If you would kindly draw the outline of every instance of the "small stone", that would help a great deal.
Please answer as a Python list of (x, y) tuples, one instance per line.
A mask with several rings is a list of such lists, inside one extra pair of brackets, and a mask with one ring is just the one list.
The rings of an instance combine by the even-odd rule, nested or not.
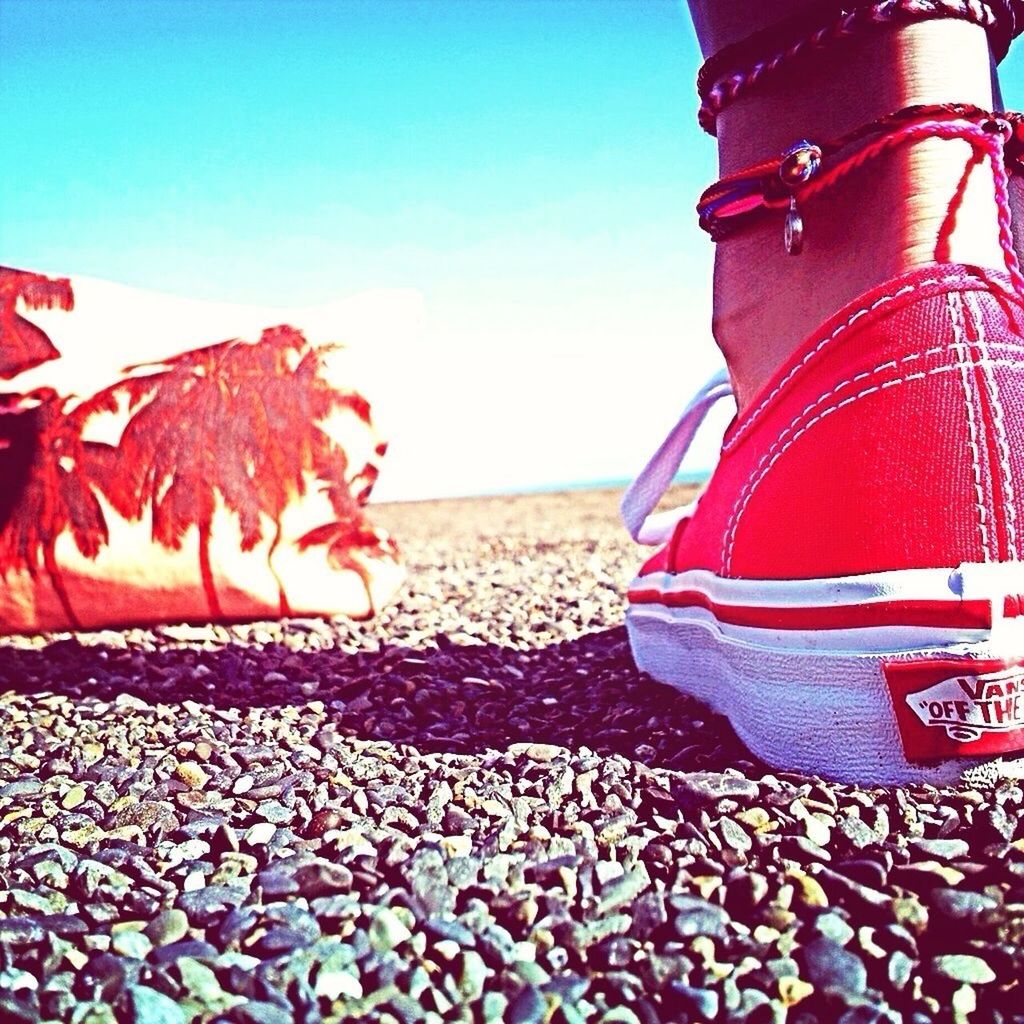
[(87, 793), (84, 787), (80, 785), (76, 785), (69, 790), (64, 796), (61, 801), (61, 806), (66, 809), (70, 810), (82, 804), (87, 799)]
[(35, 778), (27, 777), (4, 784), (0, 788), (0, 797), (22, 798), (38, 794), (43, 789), (42, 780)]
[(160, 913), (145, 927), (145, 933), (154, 946), (163, 946), (176, 942), (185, 937), (188, 931), (188, 917), (181, 909), (173, 908)]
[(381, 952), (392, 950), (401, 943), (411, 938), (412, 934), (392, 909), (386, 907), (380, 909), (375, 913), (369, 929), (370, 941), (374, 948)]
[(779, 979), (778, 983), (779, 991), (779, 997), (786, 1008), (797, 1005), (814, 992), (814, 985), (798, 977), (786, 976)]
[(697, 897), (682, 895), (670, 897), (668, 901), (670, 907), (677, 911), (675, 922), (676, 933), (683, 938), (690, 938), (696, 936), (707, 936), (713, 938), (724, 938), (727, 933), (728, 916), (723, 909)]
[(232, 1011), (233, 1015), (246, 1024), (294, 1024), (295, 1018), (292, 1012), (272, 1002), (255, 1000), (250, 1000), (239, 1005)]
[(718, 1016), (720, 1005), (720, 996), (715, 990), (689, 986), (675, 979), (670, 984), (672, 992), (677, 996), (685, 1010), (700, 1020), (710, 1021)]
[(805, 835), (810, 842), (819, 847), (827, 847), (831, 838), (831, 828), (808, 810), (802, 802), (796, 801), (789, 807), (792, 814), (803, 823)]
[[(508, 997), (503, 993), (495, 991), (490, 991), (483, 995), (481, 1002), (484, 1024), (504, 1024), (509, 1003)], [(578, 1022), (567, 1016), (567, 1024), (580, 1024), (583, 1019), (581, 1015)], [(562, 1012), (565, 1016), (567, 1007), (563, 1005)], [(572, 1011), (573, 1007), (569, 1006), (567, 1010)]]
[(314, 814), (307, 828), (307, 835), (312, 838), (319, 838), (329, 831), (339, 831), (345, 823), (345, 819), (338, 811), (328, 808), (319, 811)]
[(179, 821), (172, 805), (163, 801), (142, 801), (138, 803), (126, 804), (115, 812), (114, 822), (117, 827), (136, 825), (144, 831), (170, 832), (178, 827)]
[(531, 983), (521, 989), (508, 1006), (505, 1019), (510, 1024), (543, 1024), (548, 1018), (548, 1003), (541, 991)]
[(988, 984), (996, 980), (996, 974), (988, 964), (981, 957), (965, 954), (940, 955), (932, 959), (932, 966), (935, 973), (955, 981), (973, 985)]
[(837, 913), (826, 913), (818, 916), (814, 923), (814, 927), (820, 934), (841, 946), (847, 945), (855, 936), (855, 930)]
[(133, 1022), (137, 1024), (186, 1024), (186, 1017), (182, 1008), (174, 1001), (162, 993), (146, 986), (136, 985), (128, 989)]
[(123, 956), (144, 960), (152, 949), (153, 945), (150, 939), (143, 932), (128, 930), (113, 935), (111, 945), (113, 950)]
[(954, 1018), (957, 1023), (967, 1022), (977, 1009), (977, 995), (971, 985), (963, 984), (953, 994), (951, 1002), (954, 1013)]
[(263, 846), (268, 844), (274, 836), (277, 830), (274, 824), (267, 822), (260, 822), (250, 827), (246, 832), (244, 836), (245, 842), (252, 846)]
[(803, 950), (808, 978), (817, 989), (838, 991), (844, 995), (863, 995), (867, 985), (867, 972), (863, 963), (856, 955), (829, 939), (823, 937), (812, 942)]
[(645, 865), (641, 862), (637, 867), (602, 888), (598, 909), (598, 914), (602, 916), (632, 901), (645, 889), (651, 884), (651, 879)]
[(192, 789), (203, 789), (209, 780), (209, 776), (200, 764), (192, 760), (178, 763), (175, 769), (175, 775), (183, 782)]
[(912, 839), (909, 844), (916, 850), (930, 858), (947, 861), (966, 858), (971, 850), (968, 843), (961, 839)]
[(674, 793), (677, 789), (683, 795), (702, 803), (710, 803), (727, 798), (743, 801), (755, 799), (760, 791), (757, 783), (742, 776), (723, 773), (707, 772), (694, 772), (681, 775), (674, 781)]
[(985, 917), (998, 909), (999, 903), (991, 897), (981, 893), (953, 888), (936, 888), (930, 895), (929, 903), (934, 908), (952, 920), (969, 922), (973, 924), (980, 923)]
[(473, 1003), (480, 998), (484, 990), (489, 971), (482, 957), (474, 949), (463, 950), (462, 957), (461, 970), (457, 980), (458, 990), (468, 1004)]
[(352, 1000), (361, 999), (363, 995), (363, 987), (359, 979), (347, 969), (340, 967), (333, 969), (325, 964), (319, 970), (316, 979), (314, 991), (316, 996), (326, 998), (333, 1002), (343, 997)]
[(914, 965), (914, 961), (901, 950), (895, 950), (889, 957), (887, 968), (889, 980), (898, 991), (902, 991), (910, 980)]
[(961, 871), (936, 861), (923, 861), (895, 867), (892, 872), (892, 879), (901, 885), (919, 892), (924, 892), (941, 886), (950, 887), (958, 885), (965, 877)]
[(748, 852), (752, 847), (752, 841), (743, 828), (736, 822), (729, 818), (723, 818), (719, 824), (719, 830), (722, 840), (731, 848), (742, 853)]
[(198, 940), (183, 940), (155, 948), (149, 959), (155, 964), (174, 963), (186, 957), (199, 960), (215, 960), (218, 955), (218, 949), (210, 943)]
[(184, 957), (177, 961), (175, 966), (180, 974), (183, 992), (192, 1008), (201, 1008), (202, 1017), (226, 1011), (245, 1001), (244, 997), (227, 993), (223, 989), (214, 972), (210, 967), (192, 958)]
[(814, 908), (823, 908), (829, 905), (828, 897), (820, 883), (813, 877), (798, 869), (793, 869), (787, 873), (787, 877), (793, 880), (796, 884), (797, 898), (804, 906)]
[(178, 907), (188, 915), (188, 919), (201, 927), (209, 926), (227, 913), (230, 909), (239, 905), (245, 898), (247, 891), (239, 886), (220, 884), (214, 884), (192, 891), (180, 892), (177, 898)]
[(858, 815), (849, 815), (838, 819), (838, 829), (858, 851), (878, 843), (878, 837), (862, 818)]
[(471, 836), (467, 835), (453, 835), (451, 836), (442, 836), (440, 844), (450, 857), (468, 857), (472, 852), (473, 841)]

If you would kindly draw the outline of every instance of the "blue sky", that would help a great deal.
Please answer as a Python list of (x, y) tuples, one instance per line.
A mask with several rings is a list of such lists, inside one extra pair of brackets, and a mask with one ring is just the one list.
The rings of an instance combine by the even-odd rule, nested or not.
[[(712, 247), (695, 225), (693, 202), (714, 173), (714, 144), (694, 124), (697, 47), (681, 0), (58, 0), (0, 0), (0, 100), (4, 108), (3, 187), (0, 197), (0, 261), (22, 267), (91, 275), (201, 299), (286, 306), (319, 302), (373, 287), (415, 288), (424, 298), (427, 326), (411, 343), (410, 373), (427, 374), (407, 396), (414, 408), (392, 450), (393, 475), (380, 480), (384, 497), (491, 491), (631, 475), (640, 466), (693, 390), (717, 367), (708, 325)], [(1012, 103), (1021, 57), (1004, 64), (1004, 87)], [(435, 456), (454, 445), (464, 456), (456, 461)]]
[(4, 249), (24, 261), (61, 265), (219, 299), (308, 301), (336, 291), (390, 283), (424, 288), (465, 278), (460, 253), (502, 236), (512, 242), (507, 271), (532, 275), (536, 268), (515, 240), (550, 234), (551, 258), (578, 242), (584, 268), (621, 268), (644, 256), (644, 250), (616, 251), (646, 229), (645, 247), (679, 250), (675, 231), (689, 229), (693, 192), (712, 168), (713, 151), (691, 125), (696, 49), (678, 3), (613, 0), (489, 2), (485, 0), (336, 0), (332, 2), (45, 0), (4, 0), (0, 5), (5, 143)]

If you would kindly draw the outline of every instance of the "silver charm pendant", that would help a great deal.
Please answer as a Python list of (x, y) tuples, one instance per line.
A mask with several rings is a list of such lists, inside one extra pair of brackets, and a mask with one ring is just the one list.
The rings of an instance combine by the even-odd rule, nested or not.
[(795, 196), (791, 196), (784, 224), (784, 242), (787, 252), (791, 255), (799, 255), (803, 249), (804, 233), (804, 223), (798, 208)]
[(784, 241), (787, 252), (792, 255), (799, 255), (803, 249), (804, 235), (804, 223), (798, 208), (795, 193), (798, 188), (811, 180), (821, 167), (822, 151), (820, 147), (807, 140), (801, 140), (788, 148), (781, 156), (779, 168), (779, 177), (791, 193), (784, 229)]

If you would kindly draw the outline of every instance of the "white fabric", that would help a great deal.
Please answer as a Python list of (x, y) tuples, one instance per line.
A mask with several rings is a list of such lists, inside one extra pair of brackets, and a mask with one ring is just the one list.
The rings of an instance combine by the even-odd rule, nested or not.
[(696, 502), (656, 514), (654, 510), (674, 479), (700, 427), (711, 408), (721, 399), (733, 396), (733, 391), (727, 370), (722, 369), (694, 397), (685, 409), (678, 422), (647, 464), (627, 490), (620, 505), (622, 519), (634, 540), (644, 545), (656, 545), (664, 543), (670, 538), (677, 524), (692, 515)]

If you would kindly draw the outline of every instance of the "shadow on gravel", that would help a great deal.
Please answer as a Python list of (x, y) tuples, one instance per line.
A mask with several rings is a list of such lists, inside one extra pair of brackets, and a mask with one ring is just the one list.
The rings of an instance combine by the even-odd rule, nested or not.
[(602, 755), (620, 753), (652, 766), (687, 770), (760, 769), (756, 760), (738, 740), (726, 720), (690, 698), (639, 673), (633, 664), (623, 627), (540, 648), (521, 650), (494, 644), (459, 644), (440, 634), (416, 647), (387, 645), (375, 651), (293, 650), (285, 644), (207, 643), (203, 646), (130, 646), (106, 641), (103, 634), (57, 641), (41, 649), (0, 648), (0, 692), (61, 695), (73, 702), (79, 715), (144, 717), (157, 704), (180, 719), (182, 739), (187, 737), (190, 702), (215, 708), (214, 717), (230, 725), (249, 709), (300, 706), (322, 714), (323, 723), (309, 741), (324, 748), (346, 737), (414, 745), (421, 752), (474, 754), (520, 742), (555, 744), (573, 749), (585, 746)]

